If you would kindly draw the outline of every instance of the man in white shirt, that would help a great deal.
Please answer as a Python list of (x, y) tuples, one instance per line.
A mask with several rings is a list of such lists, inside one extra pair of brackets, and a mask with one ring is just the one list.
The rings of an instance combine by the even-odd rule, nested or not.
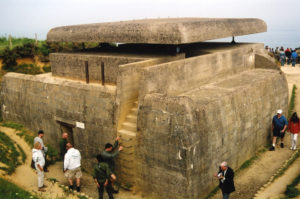
[(69, 183), (69, 188), (74, 190), (73, 181), (74, 176), (76, 179), (76, 189), (79, 193), (80, 191), (80, 179), (82, 175), (81, 170), (81, 155), (79, 151), (73, 147), (71, 143), (67, 143), (66, 145), (67, 151), (64, 158), (64, 167), (65, 177), (68, 179)]
[(45, 161), (44, 156), (41, 150), (42, 148), (42, 147), (39, 141), (34, 144), (34, 148), (32, 150), (32, 158), (34, 162), (35, 168), (37, 172), (38, 176), (38, 191), (45, 192), (45, 190), (43, 188), (47, 187), (44, 184), (44, 169)]
[[(42, 137), (43, 139), (44, 135), (44, 131), (43, 130), (39, 130), (38, 132), (38, 136), (34, 138), (34, 145), (37, 141), (38, 142), (41, 144), (41, 149), (44, 156), (45, 160), (46, 161), (46, 154), (48, 150), (48, 148), (44, 145)], [(44, 171), (47, 172), (48, 172), (48, 168), (47, 170), (48, 165), (47, 162), (45, 162)]]

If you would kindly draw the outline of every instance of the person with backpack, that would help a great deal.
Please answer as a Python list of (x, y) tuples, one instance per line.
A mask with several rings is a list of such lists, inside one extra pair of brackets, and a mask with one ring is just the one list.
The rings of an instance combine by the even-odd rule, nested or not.
[(114, 199), (113, 194), (113, 189), (111, 179), (116, 180), (116, 177), (112, 172), (107, 162), (106, 163), (100, 154), (96, 156), (98, 163), (99, 164), (95, 165), (93, 172), (93, 176), (95, 183), (97, 186), (99, 195), (99, 199), (103, 199), (104, 187), (109, 197), (109, 199)]
[(288, 124), (288, 130), (291, 134), (291, 145), (290, 149), (292, 150), (296, 150), (297, 142), (297, 137), (300, 130), (300, 122), (299, 117), (298, 117), (296, 112), (294, 112), (291, 117)]

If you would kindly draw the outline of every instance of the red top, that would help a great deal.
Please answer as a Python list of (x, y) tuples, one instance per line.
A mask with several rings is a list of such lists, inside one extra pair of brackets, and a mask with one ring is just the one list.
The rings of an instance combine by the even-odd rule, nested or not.
[(290, 132), (294, 134), (298, 134), (300, 130), (300, 119), (298, 123), (295, 123), (290, 120), (288, 124), (288, 128)]

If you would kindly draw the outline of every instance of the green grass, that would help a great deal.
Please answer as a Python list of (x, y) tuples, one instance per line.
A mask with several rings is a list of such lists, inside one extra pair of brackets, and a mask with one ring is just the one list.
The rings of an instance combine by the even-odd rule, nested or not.
[(40, 67), (37, 66), (33, 64), (19, 64), (21, 65), (14, 66), (6, 70), (8, 72), (14, 72), (18, 73), (29, 74), (33, 75), (42, 74), (43, 72)]
[(288, 113), (288, 117), (289, 119), (292, 115), (294, 111), (295, 106), (296, 90), (297, 89), (296, 85), (293, 85), (292, 93), (291, 96), (289, 106)]
[(0, 199), (39, 199), (38, 197), (31, 194), (23, 189), (12, 183), (4, 179), (0, 178)]
[(300, 195), (300, 190), (297, 188), (296, 187), (300, 182), (300, 176), (299, 174), (295, 180), (294, 178), (294, 181), (289, 185), (287, 185), (286, 191), (284, 193), (287, 197), (288, 198), (294, 198)]
[(17, 144), (18, 149), (21, 154), (22, 162), (25, 163), (27, 157), (23, 149)]
[(5, 133), (1, 132), (0, 133), (0, 162), (1, 162), (7, 166), (8, 167), (1, 167), (0, 169), (4, 170), (5, 171), (10, 175), (11, 174), (15, 171), (16, 167), (20, 165), (21, 164), (18, 159), (18, 158), (20, 155), (14, 143)]
[[(23, 138), (30, 147), (33, 148), (33, 142), (35, 135), (34, 133), (26, 129), (23, 125), (13, 122), (8, 121), (1, 124), (1, 126), (12, 128), (17, 130), (18, 131), (17, 135)], [(54, 164), (58, 159), (58, 152), (55, 148), (50, 145), (46, 145), (48, 147), (47, 158), (48, 162), (49, 160), (49, 164)]]

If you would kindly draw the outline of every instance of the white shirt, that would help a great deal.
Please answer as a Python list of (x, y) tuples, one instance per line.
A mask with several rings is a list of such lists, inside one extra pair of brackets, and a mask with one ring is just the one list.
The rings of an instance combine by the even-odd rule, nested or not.
[(43, 139), (37, 136), (37, 137), (34, 138), (34, 145), (37, 141), (38, 142), (41, 144), (43, 152), (43, 154), (48, 151), (48, 150), (47, 146), (46, 148), (43, 142)]
[(81, 166), (81, 156), (79, 150), (72, 148), (70, 148), (65, 155), (64, 160), (64, 170), (72, 170), (77, 168)]
[(37, 149), (32, 149), (32, 158), (35, 164), (35, 168), (38, 169), (37, 164), (38, 164), (43, 168), (45, 164), (45, 159), (42, 151)]

